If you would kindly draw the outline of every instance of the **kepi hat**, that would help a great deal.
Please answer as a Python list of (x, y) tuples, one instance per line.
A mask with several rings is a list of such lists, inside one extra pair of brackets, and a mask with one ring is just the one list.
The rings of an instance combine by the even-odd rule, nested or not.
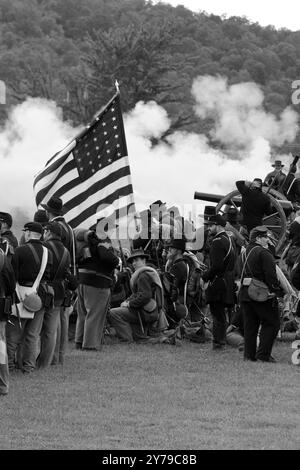
[(29, 231), (41, 234), (43, 234), (43, 227), (40, 223), (36, 222), (29, 222), (25, 224), (23, 229), (21, 230), (25, 231)]
[(10, 228), (12, 225), (12, 216), (8, 213), (4, 212), (0, 212), (0, 221), (5, 222)]

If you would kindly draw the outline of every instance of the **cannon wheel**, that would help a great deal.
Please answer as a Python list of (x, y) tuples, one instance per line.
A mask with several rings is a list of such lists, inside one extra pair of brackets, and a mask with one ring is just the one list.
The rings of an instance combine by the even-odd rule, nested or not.
[[(270, 198), (273, 209), (274, 207), (274, 212), (270, 215), (264, 217), (263, 220), (264, 225), (267, 226), (274, 236), (274, 241), (276, 248), (277, 255), (280, 252), (284, 245), (286, 237), (287, 223), (286, 216), (283, 209), (277, 199), (286, 199), (286, 197), (277, 191), (271, 189), (268, 194)], [(222, 209), (224, 205), (230, 205), (234, 207), (239, 210), (239, 209), (232, 199), (240, 194), (238, 190), (234, 190), (223, 197), (219, 202), (216, 207), (216, 213), (225, 213)], [(267, 188), (263, 186), (263, 192), (266, 192)]]

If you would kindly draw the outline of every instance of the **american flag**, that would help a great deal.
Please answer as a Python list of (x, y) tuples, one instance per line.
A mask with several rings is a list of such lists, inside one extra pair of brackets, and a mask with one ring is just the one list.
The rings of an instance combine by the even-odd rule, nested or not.
[(47, 163), (44, 169), (37, 174), (34, 179), (34, 190), (37, 206), (48, 201), (53, 196), (61, 197), (64, 205), (64, 218), (74, 228), (86, 228), (95, 227), (98, 220), (114, 220), (117, 224), (120, 218), (134, 212), (133, 190), (120, 102), (119, 90), (110, 101), (99, 113), (89, 125), (66, 147), (60, 152), (54, 155)]

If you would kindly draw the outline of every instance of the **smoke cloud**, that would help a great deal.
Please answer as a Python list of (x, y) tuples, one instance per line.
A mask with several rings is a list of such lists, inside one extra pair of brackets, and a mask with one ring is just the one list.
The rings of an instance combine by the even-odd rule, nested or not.
[[(169, 136), (166, 141), (152, 147), (152, 138), (158, 139), (170, 126), (170, 120), (165, 109), (153, 101), (145, 103), (140, 101), (131, 112), (124, 116), (124, 122), (135, 197), (138, 209), (142, 210), (155, 200), (160, 199), (166, 202), (168, 206), (178, 205), (183, 216), (201, 202), (193, 200), (195, 190), (223, 194), (235, 189), (235, 181), (239, 179), (251, 179), (255, 177), (264, 177), (270, 170), (270, 146), (293, 141), (297, 132), (297, 113), (287, 108), (278, 119), (263, 109), (263, 95), (261, 90), (255, 83), (246, 83), (229, 86), (226, 79), (219, 77), (197, 77), (191, 90), (195, 100), (195, 112), (202, 118), (213, 118), (215, 125), (210, 137), (226, 147), (226, 153), (210, 146), (209, 138), (199, 133), (176, 132)], [(13, 109), (5, 125), (0, 131), (0, 160), (2, 180), (0, 187), (1, 211), (12, 212), (15, 219), (14, 227), (22, 224), (32, 218), (36, 209), (32, 185), (35, 174), (43, 168), (47, 161), (76, 135), (79, 129), (75, 129), (68, 123), (63, 121), (62, 113), (55, 103), (42, 99), (30, 98)], [(288, 166), (292, 160), (286, 155), (278, 155)]]

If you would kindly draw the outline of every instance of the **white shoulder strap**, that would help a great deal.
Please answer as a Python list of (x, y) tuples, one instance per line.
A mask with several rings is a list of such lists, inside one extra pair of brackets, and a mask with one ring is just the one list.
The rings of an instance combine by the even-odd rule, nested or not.
[(48, 259), (48, 252), (47, 248), (43, 246), (43, 255), (40, 270), (34, 283), (32, 287), (35, 290), (37, 290), (39, 286), (40, 282), (46, 268), (47, 263)]

